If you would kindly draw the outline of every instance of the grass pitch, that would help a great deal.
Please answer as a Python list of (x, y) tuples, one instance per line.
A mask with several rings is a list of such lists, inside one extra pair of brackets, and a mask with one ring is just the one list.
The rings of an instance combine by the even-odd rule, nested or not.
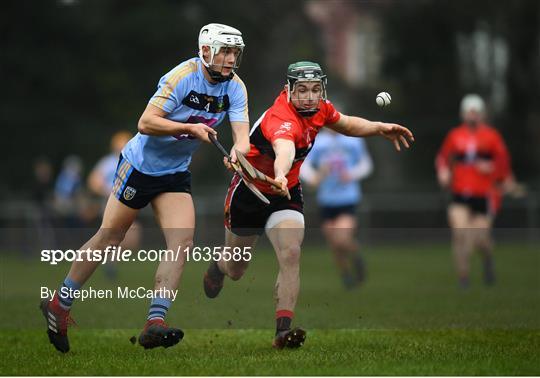
[[(245, 277), (237, 282), (227, 281), (223, 293), (215, 300), (205, 299), (202, 289), (202, 274), (206, 267), (206, 263), (193, 263), (186, 267), (179, 296), (169, 313), (168, 322), (185, 330), (186, 336), (180, 344), (172, 348), (146, 351), (128, 341), (130, 337), (138, 334), (143, 324), (148, 304), (145, 300), (93, 300), (74, 304), (73, 315), (80, 326), (70, 329), (71, 351), (65, 355), (58, 354), (48, 342), (44, 322), (37, 308), (40, 286), (56, 287), (66, 274), (68, 265), (52, 267), (34, 260), (23, 261), (4, 255), (1, 266), (0, 371), (1, 375), (540, 375), (540, 252), (531, 245), (500, 245), (496, 252), (497, 283), (495, 287), (484, 287), (481, 281), (479, 260), (474, 260), (472, 286), (467, 292), (457, 289), (448, 246), (404, 245), (366, 249), (369, 272), (368, 282), (358, 290), (346, 291), (342, 288), (330, 255), (322, 248), (304, 248), (302, 260), (302, 285), (295, 324), (304, 326), (309, 332), (305, 346), (298, 350), (276, 351), (270, 348), (273, 332), (273, 309), (272, 292), (277, 266), (273, 254), (267, 250), (258, 251)], [(151, 286), (155, 264), (128, 263), (120, 266), (117, 283), (108, 282), (102, 272), (97, 272), (88, 284), (98, 288), (122, 286)]]

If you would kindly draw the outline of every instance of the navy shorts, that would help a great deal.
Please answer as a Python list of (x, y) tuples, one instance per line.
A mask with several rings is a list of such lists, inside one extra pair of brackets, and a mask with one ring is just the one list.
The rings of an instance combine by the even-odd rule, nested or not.
[(321, 218), (325, 221), (334, 219), (344, 214), (353, 215), (353, 217), (356, 213), (356, 203), (351, 205), (333, 206), (322, 206), (320, 209), (320, 214)]
[(127, 206), (134, 209), (140, 209), (144, 207), (158, 195), (167, 192), (176, 192), (191, 193), (191, 173), (188, 171), (160, 176), (152, 176), (144, 174), (135, 169), (121, 154), (115, 176), (112, 192), (118, 200)]
[(454, 193), (452, 196), (452, 203), (457, 204), (462, 204), (467, 206), (471, 211), (473, 213), (484, 215), (488, 215), (492, 213), (491, 205), (489, 199), (483, 196), (467, 196), (459, 194)]
[(291, 200), (279, 195), (275, 195), (264, 193), (270, 202), (267, 206), (257, 197), (252, 192), (243, 182), (239, 176), (235, 174), (230, 184), (225, 202), (225, 227), (236, 235), (241, 236), (261, 235), (264, 231), (265, 226), (268, 219), (274, 212), (285, 210), (294, 210), (303, 214), (303, 201), (302, 188), (299, 184), (289, 189)]

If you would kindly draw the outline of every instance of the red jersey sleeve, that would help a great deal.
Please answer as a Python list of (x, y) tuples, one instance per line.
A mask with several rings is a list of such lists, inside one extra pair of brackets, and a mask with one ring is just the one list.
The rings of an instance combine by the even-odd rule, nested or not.
[(450, 155), (452, 154), (453, 146), (454, 133), (452, 130), (445, 138), (442, 145), (437, 154), (435, 162), (435, 166), (437, 170), (443, 169), (444, 168), (448, 168), (449, 164)]
[(326, 117), (325, 118), (325, 123), (326, 125), (331, 124), (338, 122), (340, 118), (340, 114), (329, 100), (327, 100), (323, 102), (324, 104)]
[(277, 139), (283, 139), (290, 140), (294, 142), (296, 139), (295, 132), (298, 126), (294, 120), (284, 120), (274, 115), (261, 125), (263, 134), (266, 139), (272, 143)]
[(494, 130), (494, 138), (495, 172), (495, 180), (504, 180), (511, 175), (511, 169), (510, 156), (508, 150), (504, 141), (502, 137), (498, 132)]

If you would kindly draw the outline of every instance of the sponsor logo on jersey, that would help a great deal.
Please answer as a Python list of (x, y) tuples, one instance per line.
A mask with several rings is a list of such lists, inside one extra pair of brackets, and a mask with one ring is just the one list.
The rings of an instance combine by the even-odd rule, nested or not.
[(291, 122), (284, 122), (280, 127), (280, 129), (283, 129), (288, 131), (290, 130), (292, 126)]
[(197, 96), (193, 95), (190, 95), (189, 98), (189, 102), (193, 103), (194, 104), (200, 104), (200, 102)]
[(229, 97), (228, 95), (220, 96), (212, 96), (198, 93), (193, 90), (191, 90), (189, 94), (182, 100), (182, 104), (196, 110), (205, 111), (209, 113), (220, 113), (228, 110), (230, 106)]

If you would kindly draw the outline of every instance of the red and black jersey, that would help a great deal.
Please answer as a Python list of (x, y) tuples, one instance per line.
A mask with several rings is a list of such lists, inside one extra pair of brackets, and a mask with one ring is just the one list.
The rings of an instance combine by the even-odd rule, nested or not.
[[(294, 142), (296, 150), (293, 164), (286, 177), (288, 181), (288, 189), (296, 186), (299, 182), (299, 172), (302, 163), (312, 147), (319, 130), (326, 125), (336, 123), (340, 118), (340, 114), (329, 101), (320, 101), (318, 112), (311, 117), (302, 117), (287, 99), (287, 92), (283, 90), (272, 105), (255, 124), (250, 133), (251, 148), (247, 156), (248, 161), (259, 170), (270, 177), (274, 178), (274, 166), (275, 154), (271, 143), (278, 139), (286, 139)], [(264, 193), (274, 193), (267, 182), (255, 182), (256, 186)]]
[[(436, 159), (437, 170), (448, 166), (452, 173), (451, 191), (455, 194), (470, 196), (491, 196), (496, 183), (505, 180), (511, 173), (509, 155), (505, 144), (500, 134), (493, 128), (484, 123), (472, 128), (463, 123), (449, 132), (445, 139)], [(477, 168), (475, 164), (483, 160), (492, 162), (494, 166), (493, 172), (488, 174), (482, 173)]]

